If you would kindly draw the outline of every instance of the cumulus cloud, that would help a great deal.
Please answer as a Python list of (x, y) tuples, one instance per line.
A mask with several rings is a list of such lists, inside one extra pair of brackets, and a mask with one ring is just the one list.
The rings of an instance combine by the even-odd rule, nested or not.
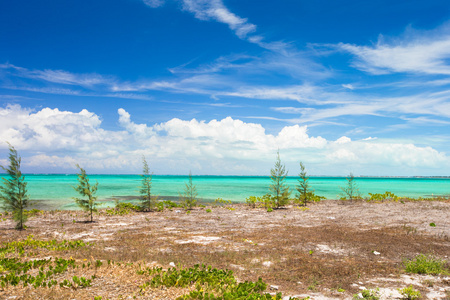
[[(35, 111), (15, 105), (11, 105), (0, 109), (0, 140), (9, 142), (17, 148), (24, 159), (22, 164), (27, 168), (58, 172), (62, 170), (73, 170), (75, 164), (80, 163), (100, 173), (120, 172), (125, 173), (136, 173), (140, 171), (140, 156), (146, 155), (157, 173), (183, 174), (190, 169), (197, 173), (210, 174), (264, 174), (271, 167), (277, 148), (281, 153), (284, 161), (290, 164), (298, 164), (299, 160), (325, 170), (343, 175), (349, 170), (343, 170), (342, 165), (364, 165), (367, 171), (372, 167), (421, 168), (441, 169), (445, 166), (450, 167), (450, 157), (429, 147), (420, 147), (410, 143), (401, 143), (397, 141), (366, 139), (354, 141), (344, 136), (334, 141), (329, 141), (322, 137), (309, 135), (307, 126), (285, 126), (276, 134), (268, 134), (261, 124), (244, 122), (230, 117), (220, 120), (205, 121), (173, 119), (163, 123), (150, 125), (134, 123), (129, 113), (123, 109), (118, 110), (119, 120), (122, 130), (111, 131), (102, 128), (100, 119), (95, 113), (83, 110), (78, 113), (47, 108)], [(0, 143), (0, 149), (6, 153), (7, 143)]]

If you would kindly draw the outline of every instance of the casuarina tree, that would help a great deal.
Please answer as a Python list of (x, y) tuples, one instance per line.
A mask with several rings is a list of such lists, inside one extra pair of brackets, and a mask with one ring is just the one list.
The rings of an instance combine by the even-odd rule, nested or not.
[(2, 202), (3, 209), (7, 211), (12, 211), (13, 219), (17, 222), (15, 228), (19, 230), (24, 229), (24, 224), (27, 218), (25, 213), (25, 209), (28, 205), (27, 184), (23, 175), (20, 170), (21, 161), (21, 157), (19, 156), (17, 151), (13, 146), (9, 145), (9, 167), (0, 166), (9, 176), (9, 178), (2, 178), (2, 185), (0, 185), (0, 199)]

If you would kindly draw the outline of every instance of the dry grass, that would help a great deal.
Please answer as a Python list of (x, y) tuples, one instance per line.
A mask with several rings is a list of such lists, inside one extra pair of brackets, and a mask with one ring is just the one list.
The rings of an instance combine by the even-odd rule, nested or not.
[[(213, 208), (211, 214), (202, 208), (195, 209), (188, 215), (182, 209), (160, 212), (137, 213), (123, 216), (108, 216), (103, 212), (96, 216), (96, 223), (83, 223), (84, 213), (74, 211), (48, 212), (31, 218), (25, 231), (14, 231), (12, 221), (0, 222), (1, 242), (21, 240), (32, 234), (38, 239), (77, 240), (93, 241), (96, 245), (75, 251), (59, 252), (40, 250), (36, 257), (73, 257), (80, 263), (102, 259), (104, 263), (100, 268), (79, 269), (62, 274), (61, 278), (96, 275), (91, 287), (81, 289), (9, 287), (0, 291), (0, 299), (17, 296), (21, 299), (87, 299), (96, 296), (111, 299), (134, 297), (141, 299), (173, 299), (187, 291), (176, 289), (156, 289), (140, 293), (139, 286), (149, 279), (135, 273), (139, 265), (168, 267), (171, 262), (181, 266), (191, 266), (195, 264), (211, 265), (216, 268), (232, 269), (239, 280), (256, 280), (260, 277), (269, 284), (276, 285), (284, 295), (311, 295), (313, 299), (318, 295), (341, 299), (348, 298), (359, 291), (360, 286), (389, 288), (394, 290), (405, 286), (402, 262), (405, 258), (412, 258), (421, 253), (429, 253), (447, 260), (450, 252), (450, 223), (448, 219), (450, 208), (449, 202), (375, 203), (356, 203), (344, 206), (337, 201), (323, 201), (304, 211), (293, 207), (268, 213), (261, 209), (250, 209), (242, 205), (233, 205), (234, 211), (223, 208)], [(450, 290), (444, 278), (425, 279), (419, 281), (429, 283), (414, 285), (425, 295), (443, 288), (442, 295)], [(434, 228), (429, 226), (430, 221), (438, 225)], [(117, 263), (108, 265), (108, 259)], [(342, 288), (346, 292), (336, 292)]]

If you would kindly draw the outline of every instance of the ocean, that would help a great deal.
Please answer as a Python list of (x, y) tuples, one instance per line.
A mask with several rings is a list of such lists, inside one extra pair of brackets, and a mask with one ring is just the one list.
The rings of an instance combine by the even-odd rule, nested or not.
[[(268, 193), (271, 182), (270, 177), (256, 176), (193, 176), (193, 182), (197, 189), (198, 197), (206, 201), (212, 201), (220, 197), (225, 200), (230, 200), (243, 203), (248, 196), (260, 196)], [(442, 196), (450, 194), (450, 178), (399, 178), (377, 177), (356, 177), (355, 181), (362, 196), (368, 196), (368, 193), (383, 193), (388, 190), (399, 196), (412, 197), (416, 198), (421, 197)], [(72, 198), (78, 196), (73, 188), (77, 183), (77, 174), (59, 175), (27, 174), (25, 178), (30, 198), (39, 207), (45, 209), (78, 209)], [(97, 195), (99, 200), (105, 201), (107, 206), (112, 205), (115, 199), (137, 199), (139, 194), (139, 188), (142, 178), (138, 175), (88, 175), (91, 183), (99, 182)], [(159, 199), (176, 199), (183, 191), (188, 180), (188, 176), (154, 175), (152, 182), (152, 194), (159, 195)], [(342, 177), (310, 177), (310, 184), (315, 193), (328, 199), (338, 199), (341, 192), (340, 187), (346, 186), (346, 179)], [(298, 177), (288, 177), (285, 181), (294, 190), (298, 182)]]

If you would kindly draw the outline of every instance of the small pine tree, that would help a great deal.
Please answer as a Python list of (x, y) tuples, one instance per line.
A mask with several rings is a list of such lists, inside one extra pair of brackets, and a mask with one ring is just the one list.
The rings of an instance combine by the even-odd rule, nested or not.
[(3, 184), (0, 188), (0, 199), (3, 203), (2, 208), (6, 211), (12, 211), (13, 215), (13, 218), (17, 223), (15, 227), (18, 230), (22, 230), (27, 219), (25, 212), (25, 209), (28, 205), (27, 184), (23, 175), (20, 170), (21, 158), (15, 148), (9, 144), (9, 161), (10, 163), (8, 167), (0, 166), (10, 177), (10, 179), (3, 178)]
[(77, 164), (76, 167), (81, 170), (79, 175), (78, 173), (78, 180), (79, 184), (75, 187), (72, 187), (83, 197), (87, 197), (87, 199), (78, 198), (74, 197), (73, 199), (75, 200), (77, 205), (83, 210), (88, 212), (90, 215), (90, 222), (93, 222), (93, 212), (97, 212), (97, 206), (99, 205), (97, 202), (97, 196), (95, 196), (98, 186), (98, 182), (91, 186), (89, 182), (89, 179), (86, 173), (86, 171)]
[(155, 204), (155, 199), (154, 195), (152, 200), (152, 196), (151, 194), (152, 182), (152, 175), (154, 174), (150, 174), (148, 164), (145, 158), (145, 156), (142, 157), (143, 165), (143, 174), (140, 176), (142, 177), (140, 189), (141, 199), (141, 203), (143, 207), (149, 209), (147, 210), (151, 210), (154, 208)]
[(196, 200), (197, 195), (198, 195), (196, 186), (193, 183), (191, 170), (189, 173), (189, 178), (188, 183), (185, 183), (185, 187), (184, 192), (180, 197), (181, 198), (181, 202), (186, 209), (192, 209), (197, 203), (197, 198)]
[(361, 198), (361, 193), (360, 195), (359, 189), (355, 181), (355, 177), (351, 172), (347, 178), (346, 177), (347, 183), (348, 184), (344, 187), (340, 187), (343, 192), (342, 195), (341, 200), (350, 200), (350, 202), (354, 202), (352, 201)]
[(281, 163), (280, 155), (278, 150), (277, 152), (277, 159), (274, 168), (271, 169), (271, 177), (272, 183), (270, 186), (270, 191), (273, 197), (275, 206), (278, 208), (285, 205), (289, 203), (289, 199), (290, 193), (289, 187), (285, 182), (286, 176), (287, 178), (288, 172), (285, 168), (285, 165)]
[(299, 184), (296, 189), (297, 189), (298, 193), (297, 195), (297, 199), (296, 199), (300, 205), (302, 205), (306, 206), (311, 194), (309, 190), (310, 186), (308, 180), (309, 182), (309, 178), (307, 175), (306, 170), (304, 165), (301, 161), (300, 164), (301, 171), (299, 174), (300, 179), (298, 179)]

